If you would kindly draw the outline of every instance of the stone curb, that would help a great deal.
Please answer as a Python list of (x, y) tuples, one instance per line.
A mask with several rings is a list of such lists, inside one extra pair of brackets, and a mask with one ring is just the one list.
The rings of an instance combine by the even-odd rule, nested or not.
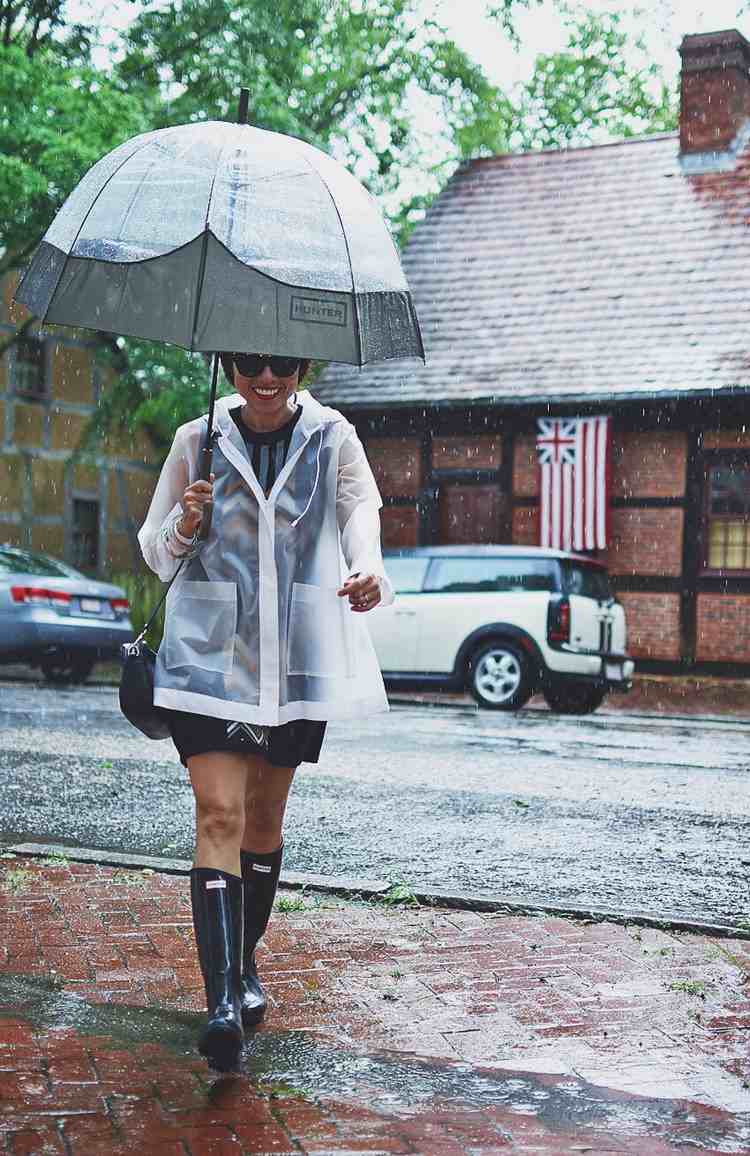
[[(750, 931), (730, 924), (713, 924), (672, 915), (656, 916), (640, 911), (613, 912), (602, 908), (532, 902), (509, 898), (490, 899), (469, 893), (447, 893), (433, 890), (411, 892), (420, 905), (533, 917), (554, 916), (589, 922), (610, 922), (621, 925), (636, 925), (667, 931), (689, 932), (714, 937), (750, 940)], [(54, 844), (28, 842), (5, 846), (5, 852), (32, 858), (57, 856), (76, 862), (127, 868), (148, 869), (162, 873), (188, 875), (192, 865), (190, 860), (170, 858)], [(331, 876), (314, 873), (283, 871), (280, 880), (281, 887), (325, 893), (345, 898), (383, 898), (393, 885), (390, 881), (344, 876)]]
[[(747, 729), (748, 719), (737, 715), (727, 714), (723, 715), (671, 714), (642, 711), (608, 711), (606, 708), (586, 717), (586, 721), (595, 721), (603, 719), (616, 719), (642, 721), (689, 723), (733, 724)], [(481, 710), (475, 704), (459, 701), (416, 700), (404, 694), (396, 695), (388, 694), (388, 701), (391, 706), (404, 706), (456, 711), (471, 715), (482, 714)], [(547, 714), (543, 707), (525, 708), (522, 714)], [(575, 716), (556, 716), (571, 721), (575, 721)]]

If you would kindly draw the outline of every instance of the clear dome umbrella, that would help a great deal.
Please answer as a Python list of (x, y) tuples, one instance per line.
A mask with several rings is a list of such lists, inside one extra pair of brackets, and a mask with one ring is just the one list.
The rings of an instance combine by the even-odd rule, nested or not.
[[(247, 96), (243, 89), (239, 123), (203, 122), (160, 129), (131, 138), (96, 163), (71, 193), (44, 236), (14, 296), (42, 321), (165, 342), (199, 351), (263, 352), (363, 365), (375, 361), (424, 355), (417, 317), (395, 246), (376, 202), (349, 172), (325, 153), (297, 139), (244, 124)], [(219, 359), (214, 356), (210, 410), (211, 428)]]
[(328, 155), (298, 139), (238, 123), (205, 122), (162, 129), (133, 137), (97, 162), (68, 197), (44, 237), (15, 295), (43, 321), (168, 342), (193, 350), (263, 352), (361, 364), (394, 358), (424, 356), (418, 322), (396, 249), (376, 203), (357, 180)]

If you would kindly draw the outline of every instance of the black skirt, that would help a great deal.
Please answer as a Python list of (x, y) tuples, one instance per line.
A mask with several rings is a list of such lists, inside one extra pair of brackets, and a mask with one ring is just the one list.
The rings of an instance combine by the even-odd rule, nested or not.
[(183, 765), (187, 766), (187, 759), (195, 755), (219, 751), (262, 755), (273, 766), (295, 768), (302, 762), (318, 763), (327, 723), (310, 720), (297, 720), (277, 726), (266, 726), (235, 722), (173, 710), (166, 710), (173, 740)]

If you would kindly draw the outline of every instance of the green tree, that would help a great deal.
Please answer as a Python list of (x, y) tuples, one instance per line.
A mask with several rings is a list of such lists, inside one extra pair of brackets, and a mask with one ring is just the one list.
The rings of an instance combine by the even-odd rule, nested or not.
[(568, 41), (564, 51), (537, 57), (532, 78), (521, 89), (517, 99), (515, 121), (511, 139), (514, 150), (569, 147), (669, 130), (675, 128), (678, 113), (677, 96), (665, 83), (659, 64), (650, 58), (642, 36), (633, 37), (626, 31), (627, 15), (623, 10), (596, 14), (578, 5), (565, 7)]
[[(234, 118), (239, 87), (250, 88), (249, 121), (262, 127), (296, 135), (335, 154), (387, 205), (395, 232), (402, 239), (457, 161), (512, 149), (562, 146), (672, 126), (675, 107), (653, 63), (639, 59), (641, 46), (631, 41), (619, 14), (597, 15), (580, 8), (568, 9), (569, 42), (563, 52), (539, 58), (530, 82), (514, 93), (502, 93), (444, 30), (417, 0), (191, 0), (155, 8), (144, 6), (124, 36), (114, 64), (106, 74), (91, 67), (88, 30), (65, 24), (62, 0), (25, 0), (9, 5), (0, 0), (0, 189), (4, 195), (0, 215), (1, 273), (21, 264), (34, 248), (67, 193), (93, 162), (135, 131), (194, 120)], [(176, 425), (205, 409), (209, 372), (203, 357), (153, 343), (102, 337), (102, 356), (118, 376), (117, 387), (107, 392), (90, 441), (108, 424), (144, 425), (166, 445)], [(500, 0), (491, 7), (500, 36), (517, 40), (514, 20), (519, 8), (533, 6), (537, 0)]]
[[(375, 193), (396, 201), (392, 221), (396, 234), (403, 235), (426, 197), (422, 191), (402, 198), (397, 193), (405, 169), (420, 164), (424, 142), (412, 116), (415, 91), (431, 101), (442, 126), (453, 163), (467, 152), (495, 151), (505, 143), (511, 112), (510, 104), (435, 20), (422, 21), (416, 0), (386, 0), (360, 4), (330, 0), (279, 0), (271, 6), (263, 0), (183, 0), (181, 5), (143, 11), (127, 31), (116, 76), (124, 91), (139, 98), (153, 127), (204, 119), (234, 119), (240, 86), (250, 88), (249, 123), (293, 135), (334, 153)], [(203, 359), (178, 350), (130, 340), (110, 344), (105, 354), (118, 372), (117, 391), (104, 398), (97, 429), (115, 421), (147, 426), (152, 435), (166, 444), (177, 424), (205, 411), (209, 374)], [(428, 196), (439, 186), (439, 174), (435, 174)]]
[[(424, 19), (418, 0), (381, 0), (357, 3), (350, 0), (202, 0), (183, 0), (182, 4), (143, 12), (128, 30), (118, 72), (130, 92), (140, 87), (148, 99), (159, 93), (160, 105), (153, 108), (154, 122), (161, 125), (205, 118), (234, 118), (239, 86), (250, 88), (249, 121), (256, 126), (297, 136), (325, 149), (331, 149), (377, 194), (397, 186), (401, 164), (412, 158), (420, 135), (412, 116), (412, 98), (417, 91), (437, 102), (446, 131), (456, 137), (471, 121), (475, 138), (484, 126), (491, 139), (481, 142), (495, 147), (509, 109), (504, 97), (470, 58), (459, 49), (436, 19)], [(514, 0), (504, 0), (502, 9), (510, 11)]]
[[(20, 269), (33, 251), (60, 206), (86, 170), (119, 142), (146, 127), (139, 100), (127, 94), (108, 76), (90, 65), (87, 31), (78, 25), (63, 28), (62, 4), (31, 2), (0, 5), (0, 277)], [(18, 336), (12, 333), (0, 343), (0, 352)]]
[(51, 49), (62, 59), (70, 62), (88, 60), (90, 45), (90, 29), (81, 23), (68, 21), (65, 11), (65, 0), (0, 0), (0, 46), (7, 48), (13, 45), (19, 45), (30, 58), (41, 49)]
[(146, 127), (138, 102), (115, 87), (110, 79), (88, 65), (65, 64), (54, 50), (43, 46), (30, 57), (21, 45), (10, 45), (0, 51), (0, 241), (4, 251), (0, 263), (0, 274), (17, 267), (34, 248), (69, 192), (96, 160), (123, 140)]

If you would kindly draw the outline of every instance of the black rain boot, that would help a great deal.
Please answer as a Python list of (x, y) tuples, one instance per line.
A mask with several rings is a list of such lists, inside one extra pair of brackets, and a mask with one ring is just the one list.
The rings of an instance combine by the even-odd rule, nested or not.
[(208, 1021), (199, 1038), (198, 1048), (215, 1070), (226, 1072), (236, 1068), (244, 1039), (240, 1003), (240, 984), (243, 925), (243, 890), (241, 877), (217, 869), (194, 867), (190, 872), (193, 921), (200, 965), (205, 985), (208, 1015)]
[(241, 861), (244, 896), (244, 941), (241, 992), (242, 1021), (245, 1027), (257, 1025), (264, 1017), (267, 1005), (267, 998), (258, 977), (255, 958), (255, 950), (268, 925), (279, 880), (284, 846), (283, 842), (276, 851), (268, 853), (255, 853), (241, 850)]

